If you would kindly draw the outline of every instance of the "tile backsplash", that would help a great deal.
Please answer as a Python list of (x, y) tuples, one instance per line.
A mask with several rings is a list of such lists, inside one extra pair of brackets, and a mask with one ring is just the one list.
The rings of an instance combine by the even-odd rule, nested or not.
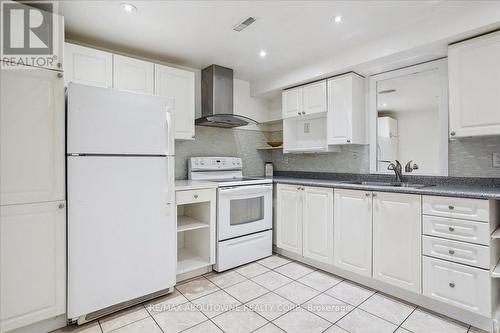
[[(283, 154), (281, 150), (257, 150), (256, 147), (265, 146), (265, 142), (271, 139), (278, 139), (282, 137), (282, 131), (269, 132), (235, 129), (225, 129), (196, 126), (196, 141), (176, 141), (176, 179), (185, 179), (187, 175), (187, 158), (194, 156), (237, 156), (243, 158), (244, 170), (245, 175), (263, 176), (264, 172), (264, 163), (272, 160), (275, 170), (284, 171), (337, 172), (353, 173), (369, 173), (369, 145), (343, 147), (341, 152), (324, 154)], [(492, 153), (500, 151), (500, 136), (493, 136), (489, 137), (474, 137), (450, 140), (449, 145), (449, 175), (457, 177), (500, 177), (500, 168), (492, 167)]]

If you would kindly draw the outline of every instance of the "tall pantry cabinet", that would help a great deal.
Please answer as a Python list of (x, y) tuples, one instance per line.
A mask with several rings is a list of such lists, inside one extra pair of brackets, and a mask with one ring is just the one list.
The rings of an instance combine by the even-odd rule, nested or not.
[(6, 331), (65, 314), (66, 284), (66, 213), (65, 190), (65, 154), (64, 81), (62, 72), (34, 67), (24, 67), (12, 69), (5, 63), (1, 63), (0, 130), (0, 215), (0, 331)]

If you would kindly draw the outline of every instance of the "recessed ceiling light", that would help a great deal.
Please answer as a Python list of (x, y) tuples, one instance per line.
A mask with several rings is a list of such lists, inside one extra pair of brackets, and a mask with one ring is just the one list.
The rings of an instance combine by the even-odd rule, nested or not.
[(137, 10), (137, 9), (138, 8), (133, 5), (129, 3), (122, 3), (121, 6), (123, 10), (129, 13), (134, 12)]
[(267, 53), (265, 52), (267, 51), (261, 50), (259, 54), (259, 56), (263, 58), (264, 57), (266, 57)]
[(335, 23), (341, 23), (343, 21), (343, 17), (339, 15), (338, 15), (334, 17), (333, 20)]

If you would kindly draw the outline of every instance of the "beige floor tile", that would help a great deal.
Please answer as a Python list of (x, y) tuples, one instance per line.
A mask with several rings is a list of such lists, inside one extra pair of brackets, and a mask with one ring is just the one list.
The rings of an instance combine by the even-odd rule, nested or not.
[(208, 318), (212, 318), (220, 314), (233, 309), (242, 304), (237, 300), (224, 291), (221, 290), (216, 292), (200, 298), (193, 300), (192, 303), (196, 305), (201, 312), (205, 314)]
[(215, 324), (210, 321), (206, 321), (193, 327), (185, 331), (182, 332), (184, 333), (223, 333), (223, 331), (218, 328)]
[(295, 304), (280, 296), (273, 293), (269, 293), (262, 296), (247, 303), (246, 306), (259, 314), (268, 320), (272, 321), (283, 314), (294, 309), (296, 306)]
[(198, 310), (194, 304), (189, 303), (185, 303), (173, 309), (155, 314), (153, 317), (163, 331), (165, 333), (177, 333), (197, 325), (198, 324), (207, 320), (207, 317)]
[(397, 326), (373, 315), (369, 313), (359, 309), (355, 309), (337, 322), (336, 325), (346, 330), (351, 333), (390, 333), (394, 332), (397, 328)]
[(471, 326), (469, 329), (468, 333), (487, 333), (487, 332), (478, 328), (474, 327)]
[(148, 317), (130, 324), (113, 331), (113, 333), (162, 333), (162, 331), (158, 325), (156, 323), (151, 317)]
[(255, 277), (251, 279), (253, 281), (266, 288), (270, 290), (274, 290), (282, 286), (291, 282), (293, 281), (289, 278), (273, 271), (269, 271), (269, 272), (263, 274)]
[(188, 302), (187, 298), (185, 298), (176, 288), (173, 293), (157, 298), (145, 304), (144, 305), (147, 310), (150, 314), (154, 314), (160, 312), (165, 311), (173, 307), (175, 307), (181, 304)]
[(359, 285), (346, 280), (344, 280), (330, 289), (325, 292), (329, 295), (346, 302), (352, 305), (357, 306), (367, 299), (369, 297), (375, 293), (375, 291), (366, 288)]
[(304, 285), (295, 281), (275, 290), (274, 292), (279, 295), (291, 301), (296, 304), (301, 304), (318, 295), (320, 292), (310, 287)]
[(297, 279), (310, 273), (314, 271), (315, 270), (311, 268), (302, 264), (300, 264), (296, 262), (291, 262), (287, 264), (286, 264), (275, 269), (275, 271), (288, 277), (292, 279)]
[(320, 271), (315, 271), (298, 279), (298, 281), (315, 289), (323, 292), (341, 282), (343, 279), (339, 277)]
[(255, 262), (254, 262), (241, 267), (236, 269), (236, 273), (237, 272), (247, 278), (251, 278), (257, 276), (266, 272), (270, 269)]
[(318, 316), (300, 308), (297, 309), (289, 312), (275, 320), (273, 323), (280, 328), (288, 333), (318, 333), (322, 332), (328, 328), (332, 324)]
[(75, 325), (77, 324), (67, 326), (63, 328), (50, 332), (53, 333), (102, 333), (102, 331), (99, 324), (97, 320), (83, 325)]
[(277, 255), (273, 255), (271, 256), (258, 261), (259, 264), (263, 265), (268, 268), (273, 269), (291, 262), (291, 260), (285, 258)]
[(236, 309), (222, 314), (212, 319), (212, 321), (226, 333), (246, 333), (251, 332), (262, 326), (264, 326), (268, 321), (254, 312), (243, 306), (241, 306)]
[(464, 333), (468, 331), (468, 326), (457, 322), (451, 319), (439, 316), (435, 314), (425, 311), (421, 309), (417, 309), (403, 322), (402, 327), (415, 333), (426, 333), (430, 332), (439, 333)]
[(221, 273), (217, 273), (215, 272), (205, 275), (206, 278), (216, 285), (221, 288), (226, 288), (233, 285), (243, 281), (247, 279), (242, 275), (233, 270), (234, 271), (229, 271)]
[(350, 333), (345, 330), (341, 328), (336, 325), (334, 325), (325, 331), (323, 332), (326, 333)]
[(344, 302), (325, 294), (321, 294), (308, 301), (302, 305), (303, 308), (327, 320), (332, 323), (335, 323), (354, 309), (354, 307)]
[(205, 278), (203, 277), (199, 277), (188, 282), (181, 284), (175, 287), (188, 299), (191, 300), (207, 295), (220, 289), (214, 284)]
[(279, 328), (275, 325), (271, 323), (269, 323), (260, 328), (253, 332), (256, 333), (284, 333), (284, 331)]
[(396, 299), (379, 293), (372, 296), (359, 306), (362, 309), (370, 313), (382, 318), (394, 324), (399, 325), (407, 318), (416, 307), (414, 306)]
[(397, 333), (413, 333), (409, 331), (401, 327), (400, 327), (394, 332)]
[(121, 311), (98, 320), (104, 333), (106, 333), (119, 328), (127, 325), (131, 323), (145, 318), (149, 316), (148, 312), (143, 305), (139, 305)]
[(225, 291), (238, 300), (243, 303), (245, 303), (264, 294), (268, 292), (268, 290), (261, 286), (250, 280), (245, 281), (225, 289)]

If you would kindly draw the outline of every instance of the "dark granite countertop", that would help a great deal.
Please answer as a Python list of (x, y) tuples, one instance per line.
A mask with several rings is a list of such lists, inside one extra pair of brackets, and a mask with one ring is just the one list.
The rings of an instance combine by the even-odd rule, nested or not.
[(491, 179), (481, 178), (449, 177), (419, 177), (415, 176), (409, 177), (408, 181), (412, 183), (425, 184), (428, 186), (421, 188), (395, 187), (371, 185), (350, 184), (349, 181), (392, 181), (393, 179), (386, 176), (376, 175), (340, 174), (293, 172), (280, 172), (272, 178), (274, 183), (293, 184), (308, 186), (316, 186), (360, 190), (430, 195), (460, 197), (468, 198), (487, 199), (495, 199), (500, 200), (500, 179), (495, 178)]

